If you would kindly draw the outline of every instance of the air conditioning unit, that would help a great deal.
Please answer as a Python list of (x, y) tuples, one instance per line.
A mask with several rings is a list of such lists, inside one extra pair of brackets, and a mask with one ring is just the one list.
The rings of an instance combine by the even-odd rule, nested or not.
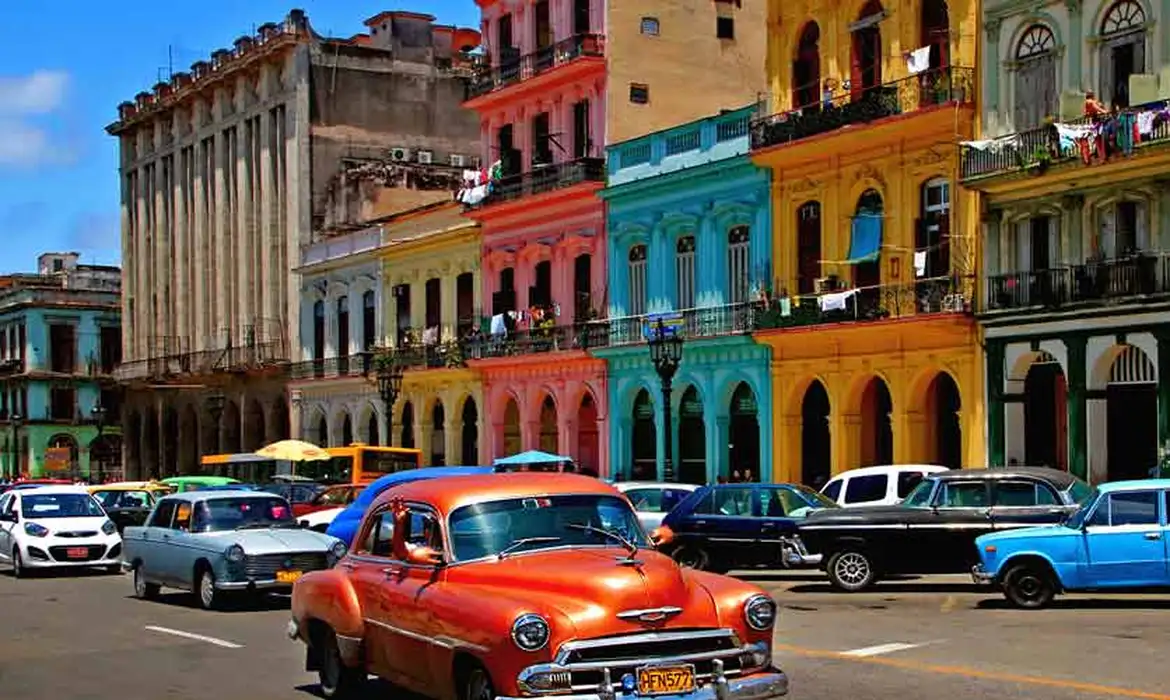
[(450, 166), (455, 167), (461, 168), (466, 167), (467, 161), (466, 157), (461, 154), (451, 154), (450, 157)]
[(412, 154), (411, 150), (407, 148), (396, 148), (398, 147), (389, 149), (389, 156), (392, 161), (409, 161)]
[(431, 164), (433, 160), (433, 153), (428, 150), (419, 150), (416, 155), (417, 157), (417, 162), (421, 164)]
[(830, 277), (815, 278), (815, 293), (827, 293), (833, 291), (833, 286), (834, 278)]

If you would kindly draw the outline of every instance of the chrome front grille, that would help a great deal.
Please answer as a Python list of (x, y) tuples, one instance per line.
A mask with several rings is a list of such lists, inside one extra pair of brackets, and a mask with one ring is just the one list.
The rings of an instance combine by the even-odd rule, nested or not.
[(245, 572), (247, 577), (255, 579), (273, 579), (278, 571), (293, 571), (308, 572), (327, 568), (326, 553), (322, 552), (310, 553), (288, 553), (257, 555), (250, 555), (245, 558)]
[(595, 692), (602, 690), (607, 676), (612, 690), (621, 690), (623, 676), (636, 673), (639, 667), (658, 664), (690, 664), (694, 666), (696, 681), (701, 685), (712, 680), (715, 674), (717, 662), (722, 662), (722, 671), (725, 677), (735, 677), (741, 673), (740, 655), (745, 651), (733, 630), (701, 629), (643, 633), (570, 642), (562, 646), (557, 655), (556, 665), (571, 673), (571, 687), (574, 692)]
[(55, 533), (58, 538), (85, 538), (96, 537), (99, 533), (96, 531), (69, 531), (67, 532), (61, 532)]

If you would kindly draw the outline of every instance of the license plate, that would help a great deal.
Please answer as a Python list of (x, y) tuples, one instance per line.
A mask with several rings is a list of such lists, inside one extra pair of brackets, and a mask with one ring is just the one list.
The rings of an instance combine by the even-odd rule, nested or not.
[(679, 665), (675, 666), (641, 667), (637, 671), (638, 693), (644, 695), (685, 694), (695, 691), (695, 674), (693, 665)]
[(278, 571), (276, 574), (276, 580), (280, 583), (294, 583), (302, 577), (302, 571)]
[(66, 549), (66, 557), (73, 559), (83, 559), (88, 558), (89, 551), (87, 547), (75, 547)]

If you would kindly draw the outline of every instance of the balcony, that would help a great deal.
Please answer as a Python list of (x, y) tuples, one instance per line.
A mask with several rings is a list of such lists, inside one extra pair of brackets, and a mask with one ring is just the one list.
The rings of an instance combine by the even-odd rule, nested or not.
[[(994, 177), (1023, 172), (1034, 175), (1045, 174), (1052, 166), (1083, 159), (1081, 146), (1070, 138), (1062, 139), (1055, 124), (1046, 124), (1041, 126), (992, 140), (977, 147), (965, 144), (960, 147), (960, 178), (966, 185)], [(1133, 145), (1134, 151), (1170, 141), (1170, 121), (1163, 116), (1170, 102), (1165, 101), (1098, 118), (1098, 123), (1108, 129), (1122, 123), (1132, 125), (1133, 121), (1140, 120), (1142, 114), (1150, 114), (1150, 131), (1141, 135), (1140, 140)], [(1080, 118), (1060, 124), (1072, 128), (1087, 126), (1093, 124), (1092, 118)]]
[(974, 105), (977, 93), (974, 68), (948, 67), (929, 71), (853, 94), (839, 95), (828, 106), (820, 103), (761, 118), (751, 123), (751, 149), (757, 150), (786, 144), (828, 133), (850, 126), (869, 123), (895, 116), (953, 103)]
[(1081, 304), (1105, 304), (1109, 302), (1134, 301), (1152, 296), (1170, 294), (1170, 253), (1143, 253), (1125, 258), (1098, 261), (1058, 268), (995, 275), (987, 277), (985, 305), (981, 313), (1031, 309), (1047, 310)]
[(287, 345), (283, 340), (227, 348), (169, 355), (125, 362), (118, 366), (114, 374), (116, 379), (123, 382), (149, 380), (162, 381), (190, 376), (220, 373), (243, 373), (270, 369), (286, 365), (289, 359)]
[(582, 158), (576, 160), (536, 167), (531, 171), (517, 175), (507, 176), (493, 182), (490, 192), (483, 201), (470, 208), (482, 209), (497, 204), (516, 200), (532, 195), (544, 194), (588, 182), (604, 184), (606, 175), (604, 160), (599, 158)]
[(847, 300), (845, 309), (823, 309), (819, 297), (801, 297), (798, 303), (786, 305), (778, 300), (772, 300), (757, 315), (757, 330), (804, 327), (827, 324), (860, 323), (942, 314), (964, 313), (969, 311), (961, 279), (937, 278), (904, 285), (894, 285), (858, 290)]
[(488, 94), (533, 78), (580, 59), (588, 57), (605, 58), (605, 36), (600, 34), (579, 34), (529, 54), (513, 58), (507, 61), (501, 61), (499, 65), (484, 68), (474, 76), (468, 86), (467, 102)]
[(6, 377), (24, 373), (25, 369), (24, 361), (18, 358), (11, 358), (13, 359), (0, 360), (0, 377)]
[[(294, 380), (318, 380), (363, 377), (368, 375), (374, 370), (371, 364), (374, 354), (384, 357), (386, 350), (379, 350), (372, 354), (359, 353), (348, 356), (309, 360), (294, 363), (289, 366), (289, 377)], [(430, 369), (460, 367), (464, 366), (463, 349), (459, 343), (449, 342), (431, 346), (412, 346), (390, 350), (390, 355), (395, 363), (407, 370)]]

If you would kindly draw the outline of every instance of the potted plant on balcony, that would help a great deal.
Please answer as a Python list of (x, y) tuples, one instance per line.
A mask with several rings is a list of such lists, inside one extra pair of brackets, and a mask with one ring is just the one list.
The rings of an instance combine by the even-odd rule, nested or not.
[(1037, 145), (1033, 150), (1028, 160), (1027, 169), (1030, 174), (1035, 175), (1042, 175), (1048, 170), (1052, 162), (1052, 155), (1048, 148), (1042, 145)]

